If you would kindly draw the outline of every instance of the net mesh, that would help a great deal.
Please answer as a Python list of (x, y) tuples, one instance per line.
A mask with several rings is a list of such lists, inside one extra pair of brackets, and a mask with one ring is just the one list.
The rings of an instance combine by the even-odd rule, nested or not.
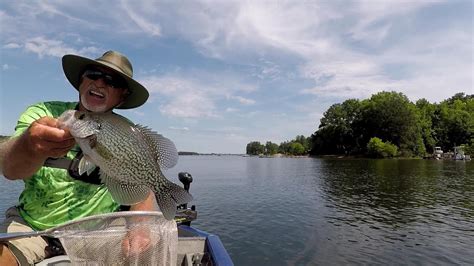
[(166, 220), (160, 212), (119, 212), (109, 214), (92, 216), (85, 218), (63, 225), (54, 232), (54, 236), (60, 239), (63, 246), (73, 265), (176, 265), (177, 257), (178, 236), (176, 222)]

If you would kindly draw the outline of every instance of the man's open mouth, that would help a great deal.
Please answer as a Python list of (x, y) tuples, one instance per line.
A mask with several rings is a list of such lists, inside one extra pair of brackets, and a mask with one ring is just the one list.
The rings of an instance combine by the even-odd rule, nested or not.
[(89, 90), (89, 95), (96, 97), (103, 98), (105, 97), (105, 95), (97, 91), (93, 90)]

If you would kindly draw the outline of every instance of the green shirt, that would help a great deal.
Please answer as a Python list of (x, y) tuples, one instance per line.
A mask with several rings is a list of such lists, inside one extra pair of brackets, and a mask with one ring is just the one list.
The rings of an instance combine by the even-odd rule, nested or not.
[[(113, 212), (117, 210), (119, 206), (112, 198), (104, 184), (96, 185), (83, 182), (72, 178), (65, 169), (52, 168), (43, 166), (31, 177), (24, 180), (25, 187), (19, 198), (19, 210), (20, 214), (26, 222), (36, 230), (43, 230), (79, 218), (96, 214)], [(30, 106), (20, 117), (16, 127), (14, 136), (19, 136), (28, 128), (31, 123), (40, 118), (46, 116), (57, 118), (66, 110), (75, 109), (77, 102), (45, 102)], [(67, 157), (71, 159), (75, 156), (79, 148), (77, 147), (68, 152)]]

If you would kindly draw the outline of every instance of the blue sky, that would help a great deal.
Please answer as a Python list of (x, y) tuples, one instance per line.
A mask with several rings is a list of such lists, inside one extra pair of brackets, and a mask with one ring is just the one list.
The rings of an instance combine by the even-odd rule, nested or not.
[(412, 102), (424, 97), (431, 102), (439, 102), (459, 92), (473, 94), (474, 59), (473, 42), (473, 1), (467, 1), (163, 1), (17, 1), (0, 1), (0, 135), (11, 135), (18, 117), (28, 105), (41, 101), (55, 100), (72, 101), (77, 100), (77, 93), (65, 79), (60, 62), (61, 56), (70, 53), (96, 58), (108, 50), (116, 50), (127, 55), (134, 65), (134, 77), (148, 88), (151, 96), (146, 104), (139, 108), (119, 112), (137, 123), (146, 125), (174, 141), (178, 150), (208, 153), (245, 153), (246, 144), (252, 141), (280, 143), (300, 135), (309, 136), (315, 131), (324, 112), (330, 106), (350, 98), (364, 99), (377, 92), (385, 90), (403, 92)]

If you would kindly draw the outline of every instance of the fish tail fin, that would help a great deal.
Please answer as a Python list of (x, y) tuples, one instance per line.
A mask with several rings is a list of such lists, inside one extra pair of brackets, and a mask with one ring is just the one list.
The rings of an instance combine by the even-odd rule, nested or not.
[(192, 195), (185, 190), (181, 187), (176, 184), (166, 180), (164, 186), (157, 188), (159, 187), (154, 188), (155, 195), (157, 203), (161, 211), (166, 219), (169, 220), (173, 220), (176, 213), (177, 205), (183, 204), (192, 201), (193, 199)]

